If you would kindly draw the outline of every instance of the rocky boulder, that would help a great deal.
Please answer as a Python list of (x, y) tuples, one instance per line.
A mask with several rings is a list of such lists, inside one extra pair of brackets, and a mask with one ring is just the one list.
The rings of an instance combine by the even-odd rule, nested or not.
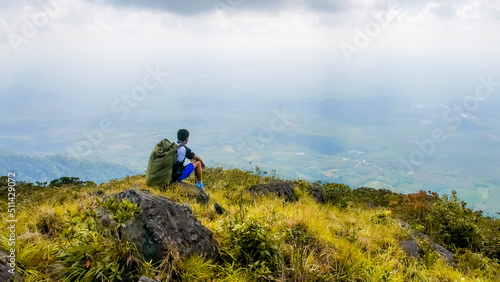
[(317, 202), (323, 204), (325, 203), (325, 199), (324, 190), (322, 186), (316, 183), (315, 182), (312, 186), (312, 189), (310, 190), (310, 194), (316, 201)]
[[(418, 259), (425, 251), (423, 246), (428, 246), (425, 249), (434, 251), (438, 254), (444, 259), (451, 265), (455, 265), (456, 264), (453, 253), (444, 247), (436, 243), (430, 239), (427, 235), (417, 231), (412, 231), (412, 236), (410, 239), (398, 242), (400, 246), (407, 255)], [(401, 226), (406, 229), (411, 228), (409, 224), (405, 222), (401, 222)], [(421, 245), (419, 242), (427, 242)]]
[[(181, 256), (197, 254), (207, 258), (214, 258), (218, 257), (218, 248), (211, 232), (206, 228), (194, 217), (190, 208), (184, 205), (179, 205), (164, 197), (156, 196), (147, 192), (131, 189), (111, 196), (119, 200), (127, 199), (132, 202), (138, 205), (139, 210), (132, 219), (127, 222), (125, 227), (120, 228), (121, 235), (123, 239), (135, 244), (140, 252), (149, 260), (153, 260), (153, 262), (158, 262), (173, 252), (178, 252)], [(98, 212), (104, 227), (109, 226), (111, 221), (106, 211), (102, 210)]]
[(399, 242), (399, 245), (408, 256), (415, 258), (419, 258), (422, 252), (422, 248), (420, 246), (416, 241), (412, 240), (405, 240)]
[(9, 272), (9, 271), (11, 268), (8, 264), (9, 261), (7, 257), (9, 255), (1, 250), (0, 251), (0, 281), (11, 282), (9, 281), (14, 281), (15, 275)]
[(189, 198), (196, 200), (199, 203), (203, 204), (207, 204), (209, 201), (209, 197), (204, 190), (200, 188), (193, 184), (183, 182), (179, 182), (174, 184), (173, 184), (182, 189), (184, 194)]
[(286, 201), (291, 202), (296, 201), (297, 199), (294, 192), (294, 188), (292, 184), (284, 182), (279, 182), (275, 181), (277, 182), (273, 182), (265, 184), (257, 184), (250, 187), (249, 190), (256, 193), (269, 194), (274, 194), (281, 198), (285, 199)]
[(220, 215), (224, 214), (226, 211), (222, 206), (217, 203), (214, 203), (214, 208), (216, 213)]
[(456, 262), (454, 258), (454, 254), (450, 251), (442, 246), (434, 242), (431, 243), (431, 248), (435, 251), (451, 265), (455, 265), (456, 263)]
[(139, 280), (137, 281), (140, 282), (160, 282), (159, 280), (150, 278), (145, 276), (141, 276)]

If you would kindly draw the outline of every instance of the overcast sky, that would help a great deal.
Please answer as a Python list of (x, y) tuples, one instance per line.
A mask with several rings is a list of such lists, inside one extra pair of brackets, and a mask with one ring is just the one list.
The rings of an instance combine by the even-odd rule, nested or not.
[(68, 92), (85, 93), (86, 97), (123, 90), (132, 87), (127, 83), (144, 75), (144, 67), (158, 65), (172, 76), (171, 80), (181, 88), (190, 83), (214, 87), (223, 85), (238, 87), (257, 93), (288, 82), (298, 87), (316, 87), (312, 92), (355, 92), (359, 95), (373, 95), (367, 91), (375, 83), (386, 84), (389, 91), (407, 87), (413, 89), (424, 82), (437, 87), (459, 83), (471, 76), (495, 72), (499, 61), (500, 2), (492, 0), (436, 1), (364, 1), (292, 0), (266, 1), (262, 0), (168, 1), (97, 0), (93, 1), (71, 0), (36, 1), (0, 1), (0, 54), (2, 62), (0, 88), (7, 89), (31, 85), (44, 92), (56, 92), (64, 88), (66, 96)]
[[(104, 116), (111, 111), (125, 116), (125, 106), (131, 108), (147, 96), (149, 105), (158, 105), (169, 99), (195, 98), (254, 99), (260, 100), (305, 98), (388, 96), (425, 99), (458, 99), (473, 92), (480, 76), (499, 73), (500, 59), (500, 0), (425, 1), (400, 1), (364, 0), (344, 1), (314, 0), (215, 0), (165, 1), (99, 0), (1, 1), (0, 5), (0, 88), (2, 105), (12, 105), (0, 112), (1, 124), (20, 122), (23, 126), (42, 121), (74, 126), (86, 126), (85, 122)], [(131, 92), (146, 82), (149, 87), (146, 94), (127, 104)]]

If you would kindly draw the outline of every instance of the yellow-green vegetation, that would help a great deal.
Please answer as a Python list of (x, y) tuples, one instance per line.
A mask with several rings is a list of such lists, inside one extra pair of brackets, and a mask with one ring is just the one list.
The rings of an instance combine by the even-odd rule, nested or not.
[[(25, 281), (136, 281), (143, 275), (163, 281), (173, 280), (194, 281), (251, 281), (260, 280), (283, 281), (500, 281), (500, 268), (498, 261), (500, 221), (470, 212), (454, 195), (442, 197), (424, 192), (406, 195), (368, 188), (353, 189), (343, 184), (324, 184), (325, 204), (317, 203), (310, 194), (313, 184), (301, 180), (292, 182), (299, 201), (287, 202), (275, 196), (253, 194), (248, 190), (252, 185), (278, 180), (273, 177), (263, 177), (253, 172), (229, 169), (206, 169), (204, 182), (210, 199), (209, 204), (201, 204), (193, 200), (188, 189), (174, 185), (165, 190), (147, 186), (143, 175), (131, 176), (99, 185), (78, 181), (55, 181), (57, 186), (42, 187), (26, 184), (17, 184), (16, 264), (18, 270)], [(139, 208), (131, 202), (114, 200), (105, 197), (131, 188), (147, 190), (156, 195), (164, 196), (180, 204), (188, 203), (198, 220), (212, 231), (220, 249), (220, 259), (216, 261), (205, 260), (199, 256), (183, 257), (173, 250), (158, 265), (148, 261), (137, 251), (135, 246), (121, 239), (119, 230), (132, 218)], [(401, 220), (405, 220), (418, 230), (425, 232), (438, 242), (455, 252), (456, 265), (449, 264), (422, 241), (423, 253), (419, 258), (409, 257), (401, 248), (398, 242), (410, 238), (410, 229), (402, 227)], [(106, 209), (112, 220), (112, 226), (103, 227), (97, 219), (98, 209)], [(2, 221), (0, 249), (8, 250), (6, 222)], [(0, 208), (1, 218), (7, 218), (7, 204), (2, 200)], [(214, 203), (219, 204), (227, 211), (221, 215), (215, 212)], [(6, 197), (6, 190), (1, 190), (1, 197)]]

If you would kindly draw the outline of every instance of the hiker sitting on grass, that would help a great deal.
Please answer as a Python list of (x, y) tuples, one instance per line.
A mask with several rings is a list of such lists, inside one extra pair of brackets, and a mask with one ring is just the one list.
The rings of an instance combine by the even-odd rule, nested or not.
[[(177, 151), (178, 157), (177, 161), (174, 165), (173, 170), (172, 182), (180, 182), (185, 179), (194, 171), (195, 173), (196, 184), (199, 188), (204, 189), (204, 186), (202, 180), (202, 175), (205, 165), (202, 159), (198, 156), (189, 148), (186, 145), (189, 139), (189, 134), (188, 130), (184, 129), (180, 129), (177, 133), (177, 143), (178, 147)], [(184, 162), (187, 157), (192, 162), (184, 166)]]

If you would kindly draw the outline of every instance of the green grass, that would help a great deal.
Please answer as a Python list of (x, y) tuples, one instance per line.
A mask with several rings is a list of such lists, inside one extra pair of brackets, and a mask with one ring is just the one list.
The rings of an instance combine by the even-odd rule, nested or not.
[[(25, 281), (119, 281), (127, 277), (135, 281), (143, 274), (164, 281), (252, 281), (259, 280), (282, 281), (498, 281), (500, 277), (498, 261), (475, 250), (459, 250), (456, 255), (457, 265), (451, 266), (436, 254), (429, 250), (419, 259), (408, 257), (399, 246), (399, 242), (409, 237), (409, 231), (401, 227), (395, 208), (377, 207), (356, 202), (352, 195), (344, 196), (351, 188), (340, 186), (339, 190), (332, 190), (332, 199), (341, 199), (340, 203), (317, 204), (308, 192), (312, 184), (302, 180), (294, 182), (298, 202), (289, 203), (277, 197), (252, 194), (248, 189), (252, 185), (276, 180), (275, 177), (262, 177), (251, 172), (235, 169), (229, 170), (217, 169), (206, 169), (204, 182), (210, 199), (208, 204), (197, 203), (184, 188), (174, 185), (166, 190), (146, 186), (143, 175), (131, 176), (99, 185), (82, 183), (59, 187), (31, 187), (25, 184), (18, 184), (17, 208), (17, 268)], [(111, 195), (130, 188), (147, 190), (153, 194), (167, 197), (176, 203), (187, 203), (200, 222), (213, 232), (221, 253), (221, 260), (216, 262), (204, 259), (198, 256), (182, 257), (174, 251), (158, 264), (149, 263), (132, 244), (121, 240), (115, 227), (100, 228), (95, 213), (102, 204), (111, 211), (119, 224), (125, 224), (135, 210), (133, 204), (125, 202), (101, 202), (104, 196)], [(0, 248), (8, 249), (6, 222), (0, 222), (1, 237)], [(217, 202), (227, 211), (219, 216), (212, 205)], [(6, 204), (2, 203), (0, 217), (7, 218)]]

